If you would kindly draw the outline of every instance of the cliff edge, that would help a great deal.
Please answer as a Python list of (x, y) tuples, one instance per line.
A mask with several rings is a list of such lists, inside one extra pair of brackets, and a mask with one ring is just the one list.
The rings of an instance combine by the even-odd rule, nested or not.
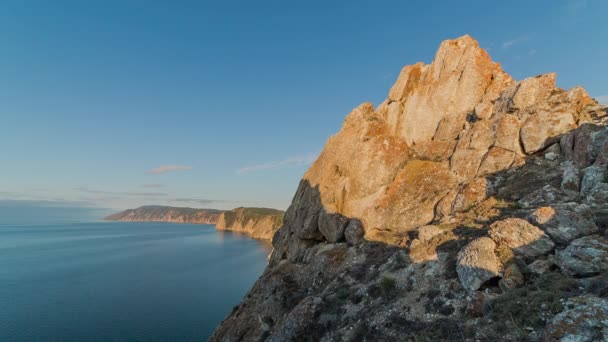
[(214, 224), (218, 221), (219, 217), (223, 211), (214, 209), (200, 209), (181, 207), (175, 207), (151, 205), (149, 206), (144, 206), (133, 209), (128, 209), (121, 212), (110, 215), (104, 218), (104, 220), (111, 221), (154, 222), (192, 223), (201, 224)]
[(280, 210), (267, 208), (246, 208), (240, 207), (229, 211), (223, 212), (218, 219), (216, 226), (217, 230), (227, 230), (241, 232), (245, 233), (253, 238), (270, 240), (274, 234), (281, 226), (283, 222), (284, 212)]
[(517, 81), (507, 74), (470, 35), (442, 42), (431, 64), (418, 63), (404, 67), (387, 97), (377, 108), (365, 102), (348, 114), (339, 133), (328, 140), (323, 151), (304, 176), (280, 228), (273, 237), (273, 251), (267, 268), (248, 294), (215, 331), (212, 341), (371, 340), (551, 341), (556, 340), (596, 341), (608, 339), (608, 127), (608, 111), (579, 87), (566, 90), (555, 87), (556, 74), (545, 74)]

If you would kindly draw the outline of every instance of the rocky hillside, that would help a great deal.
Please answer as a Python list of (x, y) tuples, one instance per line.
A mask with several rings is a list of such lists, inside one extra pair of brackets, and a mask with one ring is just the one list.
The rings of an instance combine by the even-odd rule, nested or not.
[(152, 205), (150, 206), (144, 206), (134, 209), (130, 209), (105, 217), (104, 220), (115, 221), (132, 221), (155, 222), (195, 223), (198, 224), (215, 224), (223, 211), (214, 209), (199, 209), (180, 207), (158, 206)]
[(340, 132), (329, 139), (320, 157), (305, 174), (284, 219), (284, 225), (273, 237), (274, 248), (268, 267), (244, 299), (215, 331), (212, 341), (289, 341), (293, 340), (354, 341), (438, 341), (447, 340), (470, 341), (595, 341), (608, 340), (608, 174), (608, 110), (600, 105), (579, 86), (566, 91), (555, 86), (556, 74), (547, 74), (515, 81), (470, 36), (442, 42), (431, 64), (419, 63), (404, 67), (385, 101), (376, 108), (365, 102), (347, 116)]
[(240, 207), (229, 211), (223, 212), (218, 219), (216, 226), (217, 230), (226, 230), (242, 232), (247, 234), (253, 238), (270, 240), (274, 234), (281, 226), (283, 221), (284, 211), (267, 208), (246, 208)]

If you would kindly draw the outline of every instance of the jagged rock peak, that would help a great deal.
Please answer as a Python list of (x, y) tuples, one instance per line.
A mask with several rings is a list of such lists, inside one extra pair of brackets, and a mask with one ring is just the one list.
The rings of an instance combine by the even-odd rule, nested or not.
[(252, 340), (281, 341), (305, 338), (324, 341), (397, 340), (500, 340), (517, 341), (570, 340), (585, 341), (600, 340), (608, 335), (607, 267), (608, 237), (608, 108), (599, 105), (580, 86), (566, 91), (555, 86), (556, 74), (544, 74), (515, 82), (469, 35), (442, 42), (432, 64), (419, 63), (404, 67), (385, 101), (376, 108), (371, 103), (362, 103), (347, 116), (339, 133), (329, 138), (322, 152), (304, 176), (284, 219), (284, 224), (273, 237), (273, 250), (267, 269), (244, 300), (215, 331), (212, 341)]

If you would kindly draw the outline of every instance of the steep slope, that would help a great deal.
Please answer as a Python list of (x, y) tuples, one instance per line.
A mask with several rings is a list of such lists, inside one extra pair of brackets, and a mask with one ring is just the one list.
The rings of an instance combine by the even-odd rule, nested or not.
[(504, 72), (469, 35), (442, 42), (432, 64), (419, 63), (404, 67), (385, 101), (375, 109), (367, 102), (350, 112), (339, 133), (329, 139), (321, 155), (305, 175), (285, 216), (283, 226), (273, 237), (274, 249), (267, 269), (244, 299), (217, 329), (211, 340), (223, 341), (348, 340), (573, 340), (588, 341), (608, 339), (608, 242), (606, 238), (608, 186), (608, 113), (580, 87), (566, 90), (555, 87), (555, 74), (540, 75), (517, 82)]
[(281, 226), (283, 221), (284, 211), (267, 208), (246, 208), (240, 207), (229, 211), (223, 212), (220, 216), (216, 225), (217, 230), (225, 230), (236, 231), (245, 233), (254, 238), (270, 240), (274, 234)]
[(105, 217), (104, 220), (113, 221), (134, 221), (157, 222), (191, 223), (204, 224), (214, 224), (218, 221), (219, 217), (223, 211), (214, 209), (199, 209), (179, 207), (158, 206), (152, 205), (150, 206), (144, 206), (134, 209), (130, 209)]

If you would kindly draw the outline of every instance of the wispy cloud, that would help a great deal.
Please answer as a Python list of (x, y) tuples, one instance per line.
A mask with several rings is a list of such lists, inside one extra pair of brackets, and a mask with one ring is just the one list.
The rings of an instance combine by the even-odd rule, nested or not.
[(165, 186), (162, 184), (142, 184), (141, 187), (144, 188), (161, 188)]
[(162, 166), (146, 171), (147, 174), (160, 174), (174, 171), (178, 171), (191, 170), (192, 168), (191, 166), (175, 165), (162, 165)]
[(259, 171), (275, 169), (292, 166), (299, 166), (308, 165), (312, 163), (317, 157), (317, 153), (312, 153), (304, 155), (291, 157), (282, 160), (276, 161), (267, 162), (253, 165), (245, 166), (239, 169), (236, 173), (242, 174), (246, 174), (255, 172)]
[(138, 196), (165, 196), (169, 195), (167, 193), (157, 192), (119, 192), (107, 191), (91, 189), (84, 187), (79, 187), (74, 189), (75, 190), (82, 192), (91, 194), (110, 195), (115, 195)]
[(608, 104), (608, 95), (605, 95), (596, 97), (594, 98), (601, 104)]
[(503, 42), (502, 44), (502, 48), (505, 50), (507, 50), (516, 45), (526, 41), (530, 39), (529, 38), (528, 36), (521, 36), (523, 37), (519, 37)]
[(170, 200), (170, 201), (175, 202), (185, 202), (196, 203), (204, 205), (215, 203), (229, 202), (230, 201), (220, 200), (211, 199), (193, 198), (175, 198)]

